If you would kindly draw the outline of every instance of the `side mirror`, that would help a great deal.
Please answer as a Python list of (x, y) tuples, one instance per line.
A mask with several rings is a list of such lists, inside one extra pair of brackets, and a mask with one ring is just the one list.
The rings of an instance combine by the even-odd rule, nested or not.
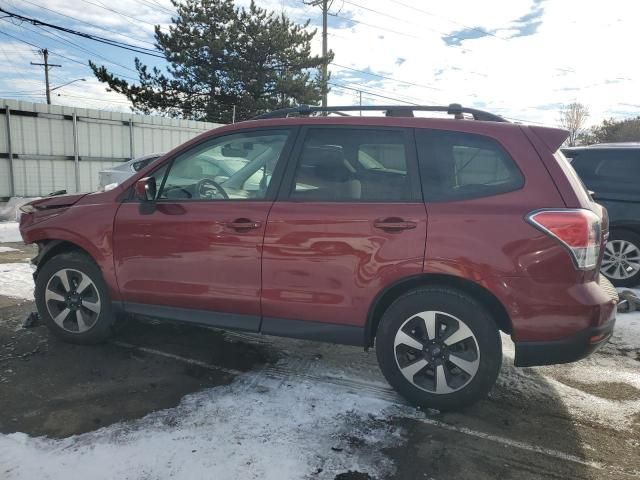
[(157, 190), (156, 181), (154, 177), (144, 177), (136, 182), (135, 187), (135, 192), (137, 198), (143, 201), (154, 201), (156, 198)]

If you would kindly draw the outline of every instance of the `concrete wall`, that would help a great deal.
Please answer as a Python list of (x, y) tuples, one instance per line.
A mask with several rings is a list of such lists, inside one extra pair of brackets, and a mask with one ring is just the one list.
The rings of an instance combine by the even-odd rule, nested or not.
[[(69, 192), (84, 191), (93, 191), (97, 186), (99, 171), (112, 165), (150, 153), (165, 152), (203, 132), (221, 126), (219, 124), (69, 107), (0, 99), (0, 197), (23, 196), (41, 196), (57, 190), (65, 189)], [(13, 155), (9, 156), (10, 147)]]

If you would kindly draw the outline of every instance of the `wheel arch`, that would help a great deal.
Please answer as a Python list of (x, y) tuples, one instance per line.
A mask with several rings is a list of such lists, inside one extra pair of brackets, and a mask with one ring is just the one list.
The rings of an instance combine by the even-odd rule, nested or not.
[(93, 255), (76, 243), (66, 240), (57, 240), (54, 239), (50, 240), (44, 240), (38, 242), (39, 251), (35, 263), (37, 268), (36, 269), (35, 275), (37, 275), (42, 266), (53, 257), (62, 253), (76, 251), (84, 254), (96, 263), (97, 262)]
[(385, 310), (398, 298), (405, 293), (416, 288), (428, 286), (443, 286), (453, 288), (470, 295), (483, 304), (495, 318), (500, 330), (511, 335), (512, 329), (511, 320), (504, 306), (494, 294), (481, 285), (473, 281), (452, 275), (442, 274), (434, 274), (428, 273), (401, 279), (386, 287), (376, 296), (369, 309), (365, 326), (365, 348), (373, 346), (379, 322)]

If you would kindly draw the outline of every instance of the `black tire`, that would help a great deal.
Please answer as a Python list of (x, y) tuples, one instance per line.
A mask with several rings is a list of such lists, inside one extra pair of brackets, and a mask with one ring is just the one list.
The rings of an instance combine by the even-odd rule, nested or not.
[[(640, 251), (640, 235), (629, 230), (617, 229), (611, 229), (608, 241), (610, 243), (617, 240), (627, 242), (633, 245)], [(607, 268), (603, 265), (601, 269), (601, 273), (610, 280), (613, 285), (617, 287), (632, 287), (640, 285), (640, 270), (631, 276), (623, 279), (618, 278), (614, 278), (607, 273)], [(605, 258), (607, 253), (605, 250)]]
[[(115, 318), (107, 287), (99, 268), (92, 259), (85, 254), (76, 251), (62, 253), (53, 257), (40, 267), (35, 282), (35, 300), (40, 317), (54, 335), (67, 342), (79, 344), (96, 344), (104, 341), (111, 336)], [(91, 294), (96, 296), (99, 301), (99, 312), (92, 313), (88, 310), (82, 310), (86, 316), (92, 316), (89, 328), (84, 331), (70, 331), (57, 324), (54, 320), (47, 305), (46, 295), (47, 287), (54, 276), (63, 269), (69, 269), (87, 276), (93, 284), (89, 287)], [(73, 309), (68, 316), (66, 323), (73, 323)], [(56, 301), (61, 311), (66, 308), (66, 304)], [(71, 283), (73, 287), (73, 277)]]
[[(472, 404), (486, 396), (496, 381), (502, 362), (502, 347), (499, 332), (496, 323), (486, 309), (472, 297), (457, 290), (446, 287), (425, 287), (408, 292), (397, 299), (383, 314), (376, 334), (376, 353), (380, 367), (387, 380), (400, 394), (413, 403), (423, 407), (437, 409), (441, 411), (459, 410)], [(446, 365), (448, 373), (457, 372), (458, 379), (462, 378), (457, 390), (447, 393), (438, 393), (427, 391), (408, 380), (403, 374), (400, 367), (400, 361), (396, 359), (395, 338), (400, 328), (411, 328), (409, 321), (416, 321), (416, 314), (422, 312), (444, 312), (435, 317), (437, 326), (442, 328), (442, 322), (450, 322), (448, 315), (459, 321), (452, 324), (459, 325), (463, 322), (473, 334), (475, 341), (471, 338), (450, 346), (443, 344), (445, 357), (434, 359), (430, 358), (428, 365), (413, 376), (414, 381), (418, 375), (427, 380), (431, 377), (436, 383), (434, 363)], [(449, 352), (462, 348), (471, 351), (471, 355), (477, 354), (475, 376), (470, 376), (450, 363)], [(441, 335), (444, 341), (452, 335), (447, 328), (436, 334), (434, 344)], [(409, 356), (418, 355), (418, 350), (409, 350)], [(406, 351), (406, 347), (399, 344), (398, 348)], [(424, 352), (419, 355), (432, 355)], [(412, 334), (420, 332), (412, 330)]]

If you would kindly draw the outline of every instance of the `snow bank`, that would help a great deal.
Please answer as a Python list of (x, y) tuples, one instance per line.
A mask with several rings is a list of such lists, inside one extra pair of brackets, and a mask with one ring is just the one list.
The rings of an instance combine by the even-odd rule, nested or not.
[(22, 238), (19, 231), (19, 224), (16, 222), (0, 222), (0, 243), (17, 242), (23, 242)]
[(33, 273), (33, 266), (29, 263), (8, 263), (4, 264), (0, 264), (0, 296), (4, 296), (24, 299), (33, 300), (33, 296), (34, 284), (32, 275)]
[(20, 250), (10, 247), (0, 246), (0, 253), (13, 252), (17, 252)]
[(379, 479), (393, 473), (393, 463), (382, 453), (382, 449), (403, 443), (401, 432), (386, 421), (395, 407), (385, 401), (362, 396), (346, 388), (297, 380), (290, 383), (268, 377), (264, 373), (246, 374), (228, 386), (215, 388), (185, 397), (178, 407), (154, 413), (138, 421), (113, 425), (93, 432), (60, 440), (32, 438), (20, 433), (0, 436), (0, 461), (5, 479), (61, 479), (69, 480), (133, 478), (212, 479), (249, 479), (282, 480), (307, 478), (332, 479), (339, 473), (352, 469), (366, 472)]

